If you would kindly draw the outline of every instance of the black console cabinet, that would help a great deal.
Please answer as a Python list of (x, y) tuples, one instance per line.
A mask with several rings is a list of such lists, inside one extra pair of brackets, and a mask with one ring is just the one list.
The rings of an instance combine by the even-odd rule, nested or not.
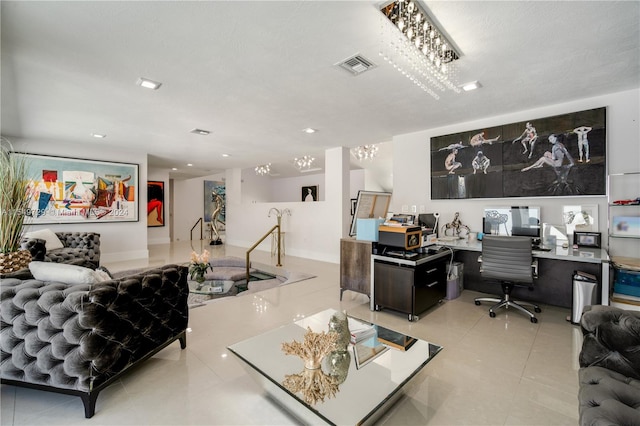
[(374, 310), (380, 310), (386, 308), (407, 314), (409, 321), (418, 320), (418, 315), (440, 302), (446, 295), (446, 275), (448, 255), (436, 255), (414, 262), (398, 261), (391, 258), (381, 258), (381, 256), (374, 256)]

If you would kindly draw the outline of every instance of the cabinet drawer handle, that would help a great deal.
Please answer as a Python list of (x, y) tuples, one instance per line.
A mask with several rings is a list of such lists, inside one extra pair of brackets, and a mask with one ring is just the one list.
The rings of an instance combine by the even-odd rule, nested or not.
[(427, 274), (430, 274), (437, 271), (439, 269), (435, 268), (433, 268), (431, 269), (425, 272), (427, 272)]
[(438, 281), (435, 281), (431, 283), (426, 286), (426, 287), (430, 288), (436, 286), (438, 283)]

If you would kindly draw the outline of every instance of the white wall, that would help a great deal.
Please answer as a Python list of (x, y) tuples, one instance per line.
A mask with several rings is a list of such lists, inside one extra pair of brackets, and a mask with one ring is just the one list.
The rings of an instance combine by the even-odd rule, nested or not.
[[(338, 153), (334, 153), (333, 166), (329, 166), (328, 173), (300, 177), (275, 179), (256, 176), (252, 170), (229, 169), (224, 176), (216, 175), (174, 182), (174, 239), (179, 240), (190, 240), (190, 229), (203, 214), (203, 180), (226, 180), (227, 222), (224, 240), (228, 244), (249, 248), (278, 222), (274, 211), (269, 218), (269, 211), (273, 208), (280, 210), (289, 209), (291, 215), (282, 216), (282, 230), (285, 234), (286, 254), (338, 263), (339, 239), (343, 236), (341, 229), (345, 227), (346, 236), (351, 223), (350, 208), (350, 199), (356, 197), (359, 190), (364, 189), (365, 170), (354, 170), (349, 173), (348, 150), (343, 156), (343, 148), (337, 148)], [(302, 185), (316, 185), (320, 187), (321, 201), (310, 203), (300, 202)], [(291, 201), (267, 202), (269, 191), (277, 189), (289, 193)], [(258, 245), (258, 250), (271, 251), (271, 236)], [(332, 194), (325, 199), (323, 188), (332, 188)], [(193, 234), (194, 240), (200, 240), (199, 228), (195, 228)]]
[[(335, 148), (327, 151), (325, 166), (326, 173), (322, 176), (323, 180), (318, 184), (326, 188), (324, 201), (308, 203), (298, 201), (292, 202), (277, 202), (261, 203), (245, 202), (244, 192), (250, 176), (243, 177), (242, 171), (238, 169), (227, 171), (227, 223), (226, 242), (232, 245), (249, 248), (272, 227), (277, 223), (276, 214), (268, 215), (272, 207), (280, 210), (289, 209), (291, 215), (284, 215), (282, 219), (282, 230), (285, 234), (286, 254), (337, 263), (339, 259), (339, 243), (343, 230), (348, 228), (350, 221), (350, 180), (348, 150), (344, 148)], [(257, 249), (270, 251), (271, 242), (270, 236)], [(256, 194), (252, 189), (248, 188), (249, 193)], [(297, 195), (301, 189), (297, 187), (295, 191)]]
[(101, 248), (101, 261), (108, 262), (148, 257), (147, 242), (146, 210), (147, 198), (147, 157), (146, 153), (122, 152), (111, 149), (101, 149), (99, 141), (89, 141), (84, 144), (73, 144), (64, 142), (48, 140), (10, 138), (15, 150), (35, 154), (80, 158), (94, 160), (134, 163), (139, 165), (137, 196), (139, 201), (139, 222), (100, 222), (64, 224), (31, 225), (28, 230), (33, 230), (49, 228), (55, 231), (66, 232), (100, 232)]
[[(562, 206), (575, 203), (588, 204), (597, 204), (599, 212), (599, 229), (606, 245), (607, 215), (607, 200), (605, 196), (495, 199), (453, 200), (431, 200), (430, 181), (430, 138), (443, 135), (505, 124), (607, 106), (607, 154), (609, 173), (640, 170), (640, 145), (638, 141), (640, 134), (640, 89), (628, 91), (574, 101), (472, 121), (393, 137), (394, 179), (394, 192), (391, 211), (400, 212), (403, 205), (425, 207), (426, 212), (440, 212), (442, 223), (450, 222), (456, 212), (460, 212), (460, 219), (474, 231), (481, 231), (484, 206), (491, 205), (531, 204), (541, 206), (542, 222), (557, 224), (562, 224)], [(634, 240), (635, 258), (639, 255), (638, 240)]]
[[(170, 180), (168, 171), (165, 170), (149, 169), (147, 180), (150, 181), (160, 181), (164, 182), (164, 213), (163, 211), (164, 226), (147, 228), (147, 238), (148, 244), (165, 244), (170, 242), (170, 211), (171, 189), (169, 184)], [(144, 211), (144, 216), (140, 219), (146, 221), (147, 219), (146, 208)], [(146, 184), (144, 189), (140, 188), (146, 192)]]
[[(191, 233), (192, 227), (197, 224), (198, 219), (204, 218), (204, 180), (221, 181), (225, 180), (225, 174), (216, 174), (207, 176), (183, 180), (173, 180), (173, 198), (174, 202), (173, 211), (173, 236), (176, 241), (183, 241), (192, 239), (199, 241), (201, 236), (199, 224)], [(202, 234), (205, 240), (207, 236), (206, 229), (207, 231), (206, 223), (202, 223)], [(228, 208), (227, 210), (227, 216), (229, 216)], [(227, 199), (230, 197), (227, 192)]]

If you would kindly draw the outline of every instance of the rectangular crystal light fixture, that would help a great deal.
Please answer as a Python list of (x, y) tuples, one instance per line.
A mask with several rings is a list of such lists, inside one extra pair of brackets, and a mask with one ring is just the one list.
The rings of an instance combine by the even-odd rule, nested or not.
[(452, 81), (456, 71), (454, 63), (460, 56), (440, 29), (434, 24), (433, 20), (415, 0), (397, 0), (386, 4), (381, 8), (383, 24), (381, 26), (381, 49), (380, 56), (419, 87), (435, 98), (439, 99), (438, 91), (444, 91), (448, 89), (460, 94), (460, 88)]

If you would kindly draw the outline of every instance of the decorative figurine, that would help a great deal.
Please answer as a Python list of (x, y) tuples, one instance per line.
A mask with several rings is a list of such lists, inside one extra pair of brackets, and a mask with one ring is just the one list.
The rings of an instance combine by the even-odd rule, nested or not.
[(459, 218), (459, 212), (456, 212), (452, 221), (452, 222), (444, 224), (442, 228), (444, 236), (453, 236), (462, 238), (461, 234), (462, 230), (466, 230), (466, 235), (470, 234), (470, 228), (462, 223)]

